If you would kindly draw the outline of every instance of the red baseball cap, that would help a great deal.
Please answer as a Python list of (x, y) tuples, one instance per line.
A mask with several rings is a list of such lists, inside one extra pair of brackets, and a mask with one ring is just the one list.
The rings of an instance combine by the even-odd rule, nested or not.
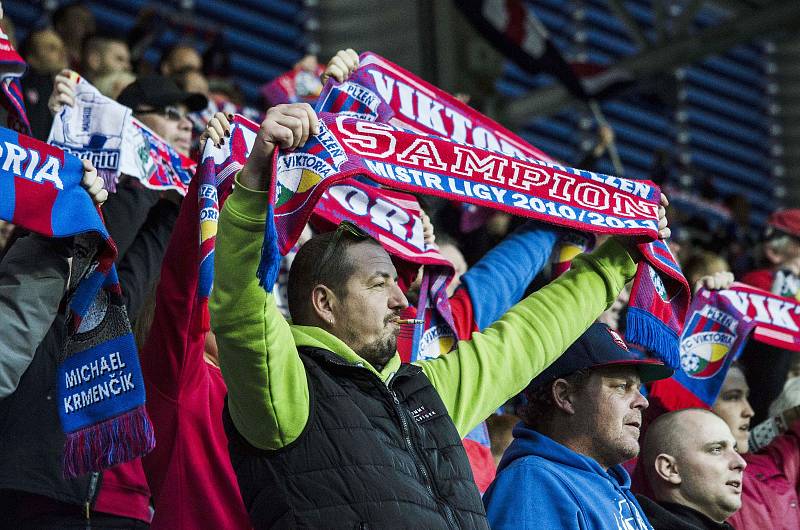
[(781, 232), (795, 237), (800, 238), (800, 209), (796, 208), (791, 209), (785, 209), (774, 212), (768, 219), (768, 227)]

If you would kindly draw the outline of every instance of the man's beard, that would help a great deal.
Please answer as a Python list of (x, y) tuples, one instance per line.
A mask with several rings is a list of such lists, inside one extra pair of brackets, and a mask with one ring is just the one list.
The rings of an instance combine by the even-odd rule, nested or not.
[(380, 371), (395, 354), (397, 349), (397, 333), (390, 333), (389, 335), (364, 346), (356, 352), (360, 357), (370, 363), (376, 370)]

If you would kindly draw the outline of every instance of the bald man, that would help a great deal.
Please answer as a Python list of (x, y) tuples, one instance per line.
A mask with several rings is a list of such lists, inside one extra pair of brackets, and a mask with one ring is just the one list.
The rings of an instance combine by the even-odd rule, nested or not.
[(639, 502), (655, 530), (715, 530), (734, 529), (724, 521), (741, 507), (743, 471), (747, 465), (736, 450), (737, 442), (726, 422), (711, 411), (699, 409), (687, 409), (661, 415), (649, 426), (642, 448), (642, 458), (648, 482), (655, 499), (637, 496)]

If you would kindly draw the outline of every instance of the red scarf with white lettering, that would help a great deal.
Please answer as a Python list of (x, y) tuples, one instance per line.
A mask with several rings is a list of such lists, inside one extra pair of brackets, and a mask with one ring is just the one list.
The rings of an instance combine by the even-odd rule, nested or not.
[(653, 383), (650, 394), (666, 411), (692, 407), (710, 408), (715, 402), (728, 369), (739, 354), (744, 343), (749, 337), (779, 348), (800, 352), (800, 302), (793, 298), (783, 297), (736, 281), (727, 289), (719, 291), (701, 290), (696, 296), (681, 338), (681, 353), (682, 369), (671, 378)]
[[(410, 341), (410, 360), (414, 361), (432, 351), (440, 352), (445, 342), (451, 348), (457, 341), (439, 341), (439, 337), (456, 338), (456, 330), (450, 308), (446, 289), (454, 274), (453, 266), (438, 250), (435, 246), (425, 243), (422, 232), (421, 207), (414, 196), (369, 185), (351, 178), (327, 189), (316, 204), (311, 219), (312, 225), (325, 231), (334, 229), (340, 222), (347, 220), (356, 224), (378, 241), (395, 260), (404, 292), (413, 279), (420, 265), (424, 266), (417, 310), (417, 319), (423, 321), (401, 326), (400, 339)], [(423, 343), (423, 336), (430, 328), (438, 328), (439, 334)]]
[[(447, 93), (383, 58), (369, 52), (361, 55), (359, 68), (343, 84), (330, 79), (321, 95), (316, 109), (396, 126), (405, 130), (448, 138), (459, 144), (467, 144), (527, 161), (532, 159), (554, 163), (552, 159), (491, 119), (477, 112)], [(639, 245), (646, 262), (640, 265), (634, 284), (627, 320), (628, 338), (656, 352), (670, 366), (677, 367), (679, 363), (677, 341), (689, 303), (689, 287), (667, 245), (660, 241)], [(557, 224), (574, 225), (562, 222), (569, 210), (556, 211), (549, 205), (535, 201), (527, 204), (521, 198), (519, 214), (534, 217)], [(651, 183), (605, 177), (614, 180), (626, 192), (637, 192), (654, 189)], [(631, 225), (606, 219), (595, 223), (588, 231), (615, 233), (614, 229)], [(561, 175), (556, 174), (551, 182), (539, 182), (536, 186), (552, 186), (559, 200), (565, 200), (568, 193), (561, 190)], [(453, 190), (449, 198), (470, 203), (463, 195), (477, 195), (472, 187)], [(574, 187), (577, 196), (584, 192), (590, 204), (599, 197), (591, 198), (586, 186), (579, 184)], [(423, 160), (426, 148), (423, 141), (411, 154)], [(438, 169), (442, 166), (435, 160), (426, 160), (423, 169)], [(501, 199), (493, 206), (482, 204), (489, 208), (510, 211)], [(536, 209), (542, 216), (530, 215)], [(447, 196), (430, 190), (432, 195)], [(594, 175), (582, 171), (581, 176)], [(486, 167), (495, 169), (491, 163)], [(470, 164), (466, 158), (462, 162)]]
[(755, 321), (756, 327), (753, 333), (753, 338), (776, 347), (800, 352), (800, 301), (794, 298), (780, 296), (742, 283), (736, 282), (728, 289), (720, 291), (720, 295), (725, 297), (740, 312)]
[(277, 153), (273, 160), (272, 192), (268, 220), (274, 214), (275, 224), (268, 223), (259, 275), (265, 285), (273, 286), (279, 267), (279, 249), (285, 252), (294, 244), (318, 199), (328, 187), (348, 177), (365, 175), (381, 184), (407, 191), (467, 202), (587, 232), (635, 236), (652, 242), (638, 245), (645, 260), (640, 265), (632, 296), (633, 300), (644, 298), (647, 304), (629, 308), (635, 318), (629, 322), (633, 340), (650, 348), (674, 366), (678, 363), (677, 340), (688, 305), (688, 286), (666, 245), (658, 239), (657, 225), (660, 190), (646, 181), (632, 181), (546, 163), (532, 159), (521, 159), (431, 136), (423, 136), (387, 125), (321, 112), (319, 134), (309, 139), (301, 149)]
[[(302, 215), (309, 214), (301, 219), (294, 215), (276, 211), (274, 222), (283, 237), (280, 241), (280, 253), (286, 255), (295, 245), (299, 232), (289, 241), (287, 234), (295, 234), (296, 223), (300, 223), (300, 233), (308, 220), (320, 231), (332, 230), (343, 220), (350, 221), (362, 228), (379, 242), (394, 259), (401, 279), (410, 285), (420, 265), (424, 265), (426, 270), (420, 295), (421, 308), (419, 316), (455, 330), (448, 307), (444, 307), (442, 300), (446, 300), (446, 287), (453, 275), (452, 264), (438, 252), (437, 247), (425, 244), (422, 231), (421, 209), (415, 197), (395, 191), (381, 189), (353, 179), (345, 179), (321, 191), (320, 197), (306, 203), (310, 210), (303, 210)], [(259, 126), (243, 116), (235, 115), (229, 141), (218, 148), (211, 143), (206, 144), (200, 168), (201, 233), (200, 298), (207, 298), (212, 288), (214, 252), (218, 213), (217, 188), (242, 167), (251, 149)], [(401, 326), (401, 334), (412, 341), (412, 352), (418, 351), (422, 327), (412, 324)], [(264, 285), (270, 292), (275, 282), (271, 281)]]

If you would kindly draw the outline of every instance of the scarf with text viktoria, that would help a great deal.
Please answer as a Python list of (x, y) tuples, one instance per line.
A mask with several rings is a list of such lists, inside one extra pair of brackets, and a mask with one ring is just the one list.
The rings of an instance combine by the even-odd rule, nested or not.
[[(87, 265), (68, 303), (68, 337), (57, 372), (57, 404), (62, 427), (66, 435), (64, 454), (64, 475), (73, 477), (110, 467), (146, 454), (154, 447), (155, 439), (145, 408), (145, 391), (136, 349), (114, 264), (116, 248), (105, 227), (99, 211), (81, 185), (83, 170), (80, 159), (55, 147), (0, 127), (0, 156), (4, 160), (0, 174), (0, 218), (47, 237), (74, 237)], [(73, 274), (80, 258), (76, 249)]]

